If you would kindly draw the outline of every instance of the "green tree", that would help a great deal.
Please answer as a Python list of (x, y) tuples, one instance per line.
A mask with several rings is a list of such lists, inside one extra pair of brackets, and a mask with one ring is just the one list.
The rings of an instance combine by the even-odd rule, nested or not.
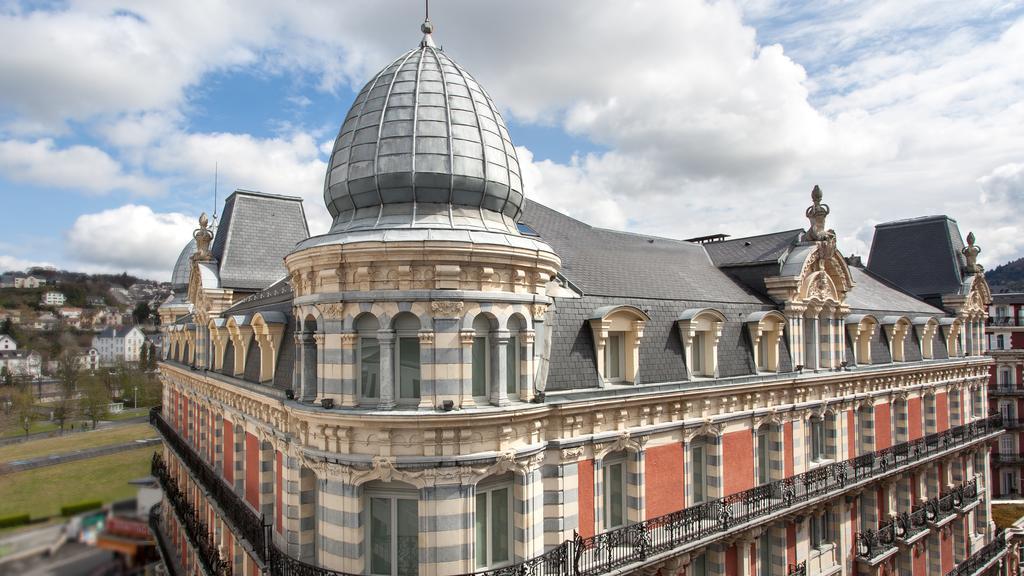
[(13, 375), (6, 366), (2, 366), (4, 367), (0, 367), (0, 382), (2, 382), (2, 385), (6, 387), (14, 387), (14, 379)]
[(0, 334), (14, 336), (14, 327), (11, 318), (6, 318), (0, 325)]
[(75, 416), (78, 390), (78, 384), (81, 374), (79, 360), (69, 353), (65, 353), (59, 360), (57, 375), (60, 387), (60, 394), (57, 400), (52, 404), (53, 418), (58, 424), (62, 435), (68, 421)]
[(81, 397), (79, 403), (79, 408), (82, 414), (92, 423), (92, 427), (95, 428), (98, 421), (106, 417), (109, 409), (110, 397), (107, 388), (101, 380), (93, 376), (90, 376), (82, 379), (80, 385)]
[(140, 370), (145, 371), (149, 369), (149, 356), (150, 354), (148, 342), (144, 342), (140, 348), (140, 352), (138, 365)]
[(24, 432), (27, 437), (33, 423), (38, 419), (38, 414), (35, 408), (35, 399), (28, 387), (19, 387), (11, 393), (12, 410), (13, 418)]
[(133, 310), (133, 316), (137, 324), (143, 324), (149, 319), (152, 314), (149, 302), (144, 301), (136, 304)]

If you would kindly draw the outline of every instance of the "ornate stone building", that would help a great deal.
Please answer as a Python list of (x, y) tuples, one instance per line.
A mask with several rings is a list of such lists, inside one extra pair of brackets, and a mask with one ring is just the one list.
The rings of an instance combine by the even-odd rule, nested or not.
[[(815, 574), (970, 574), (1003, 569), (1008, 547), (994, 529), (989, 501), (989, 447), (1001, 431), (987, 404), (988, 369), (981, 323), (990, 297), (983, 276), (966, 263), (956, 270), (959, 289), (940, 300), (920, 298), (842, 253), (827, 223), (829, 209), (816, 186), (806, 213), (810, 227), (733, 240), (698, 243), (595, 228), (525, 198), (516, 153), (497, 107), (475, 80), (433, 42), (428, 21), (420, 44), (384, 68), (360, 91), (338, 134), (325, 180), (324, 198), (335, 221), (329, 233), (308, 239), (298, 201), (243, 192), (233, 195), (215, 232), (204, 218), (176, 268), (176, 293), (160, 313), (165, 321), (164, 405), (152, 415), (166, 448), (153, 466), (167, 497), (152, 521), (169, 567), (187, 574), (615, 574), (756, 575)], [(934, 242), (925, 251), (960, 260), (949, 243)], [(914, 268), (921, 254), (906, 251), (903, 266)]]

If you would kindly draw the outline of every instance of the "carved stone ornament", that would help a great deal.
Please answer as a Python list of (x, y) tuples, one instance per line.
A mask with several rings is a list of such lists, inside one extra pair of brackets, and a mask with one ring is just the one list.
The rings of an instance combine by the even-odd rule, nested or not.
[(561, 451), (561, 458), (563, 462), (569, 462), (569, 463), (577, 461), (584, 454), (584, 449), (581, 445), (576, 447), (563, 449)]
[(324, 319), (328, 319), (335, 320), (343, 318), (344, 310), (344, 305), (340, 303), (328, 303), (324, 304), (318, 304), (317, 307)]
[(973, 232), (969, 232), (966, 239), (967, 241), (967, 246), (962, 251), (966, 261), (966, 271), (968, 274), (979, 273), (983, 271), (982, 267), (976, 263), (977, 257), (981, 253), (981, 248), (975, 244), (976, 239)]
[(835, 238), (835, 231), (826, 229), (826, 221), (827, 217), (830, 213), (830, 207), (826, 204), (822, 203), (823, 194), (819, 187), (815, 185), (811, 194), (813, 205), (807, 208), (805, 213), (810, 222), (810, 226), (807, 232), (806, 239), (812, 241), (821, 241)]
[(213, 233), (208, 227), (209, 221), (208, 217), (204, 211), (199, 218), (199, 228), (194, 231), (193, 236), (196, 242), (196, 251), (193, 258), (197, 261), (204, 261), (209, 260), (211, 256), (210, 251), (210, 246), (213, 239)]
[(435, 318), (457, 318), (461, 317), (464, 306), (463, 301), (443, 300), (439, 301), (431, 301), (431, 307), (432, 313)]

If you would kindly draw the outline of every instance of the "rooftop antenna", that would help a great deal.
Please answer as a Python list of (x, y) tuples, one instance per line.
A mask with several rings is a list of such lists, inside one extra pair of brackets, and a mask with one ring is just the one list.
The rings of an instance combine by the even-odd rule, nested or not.
[(214, 195), (214, 199), (213, 216), (212, 220), (213, 222), (213, 226), (216, 227), (217, 217), (217, 210), (218, 206), (217, 202), (218, 190), (218, 181), (219, 163), (215, 161), (215, 172)]
[(421, 30), (424, 35), (420, 45), (424, 48), (428, 47), (433, 49), (435, 46), (431, 35), (433, 31), (433, 26), (429, 18), (429, 0), (425, 0), (425, 20), (421, 26)]

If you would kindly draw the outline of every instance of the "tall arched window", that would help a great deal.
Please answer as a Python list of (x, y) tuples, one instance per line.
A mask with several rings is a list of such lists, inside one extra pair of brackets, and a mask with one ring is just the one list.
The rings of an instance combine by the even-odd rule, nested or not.
[(364, 510), (367, 517), (365, 524), (369, 574), (376, 576), (401, 576), (418, 574), (419, 561), (419, 540), (418, 491), (412, 486), (397, 482), (372, 482), (364, 488)]
[(472, 393), (478, 404), (485, 404), (489, 402), (491, 391), (491, 340), (490, 335), (492, 331), (496, 330), (497, 321), (487, 314), (479, 314), (474, 319), (472, 326), (473, 330), (472, 357)]

